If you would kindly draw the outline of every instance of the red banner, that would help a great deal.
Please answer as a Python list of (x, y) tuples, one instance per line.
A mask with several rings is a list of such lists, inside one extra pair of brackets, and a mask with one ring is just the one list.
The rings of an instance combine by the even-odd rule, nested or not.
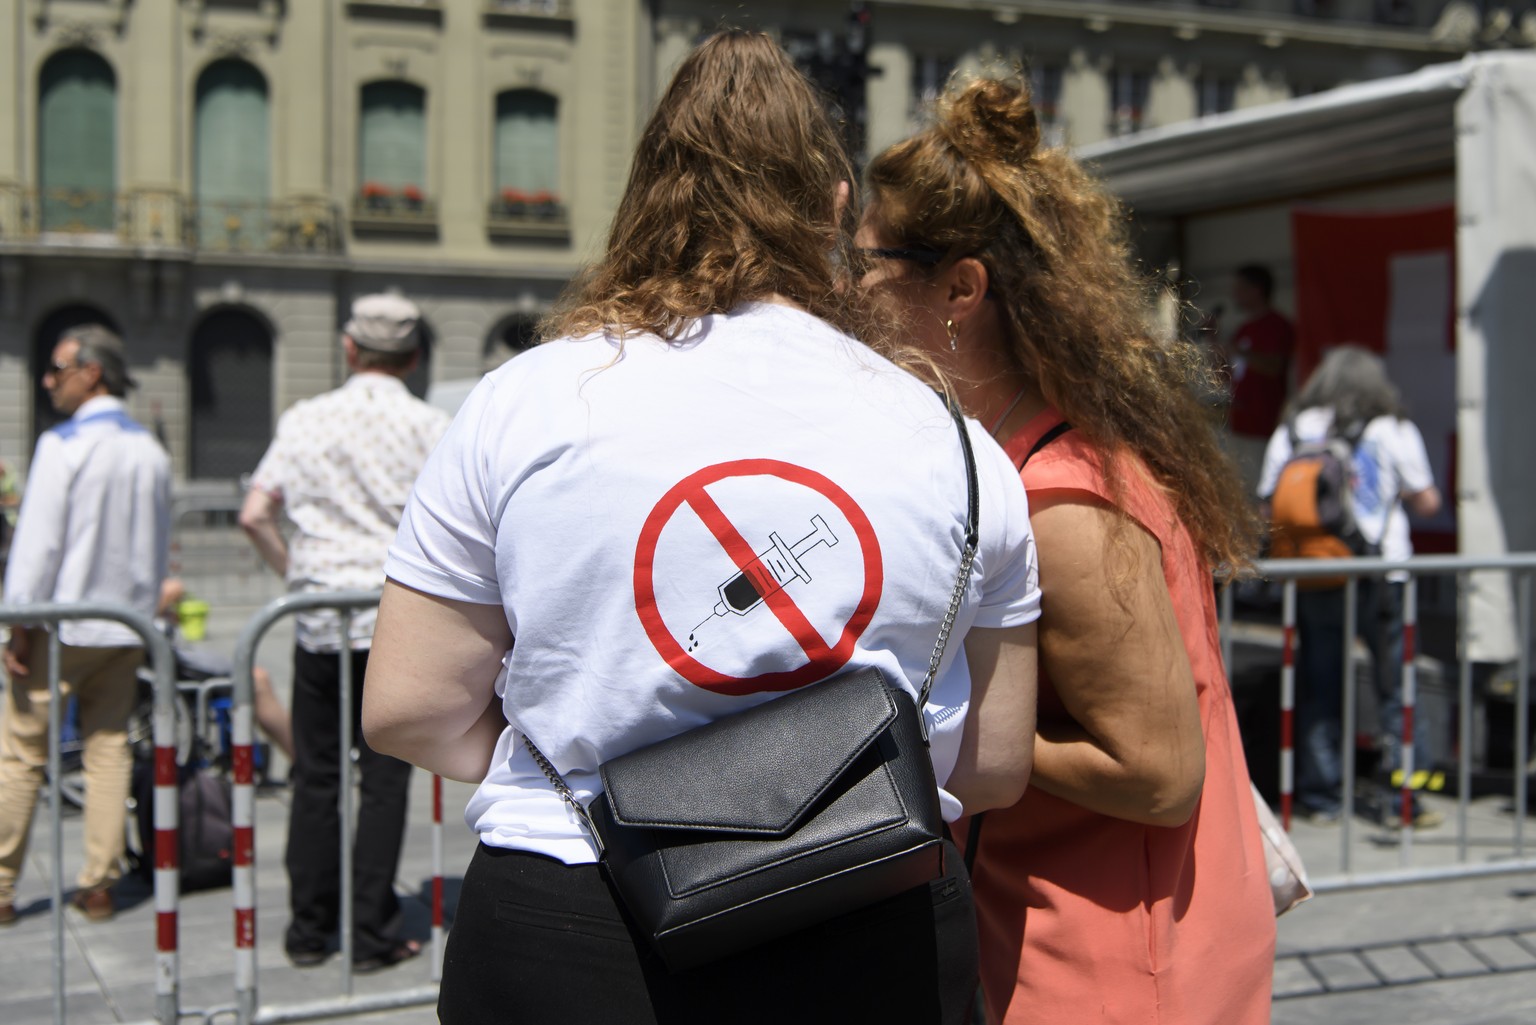
[[(1316, 210), (1295, 210), (1291, 214), (1296, 292), (1296, 380), (1303, 383), (1329, 347), (1356, 343), (1383, 354), (1392, 380), (1403, 393), (1410, 415), (1423, 433), (1437, 483), (1447, 495), (1455, 495), (1455, 209), (1450, 205), (1405, 211), (1339, 213)], [(1416, 551), (1454, 550), (1454, 522), (1448, 511), (1414, 535)]]
[[(1312, 210), (1294, 210), (1291, 214), (1295, 270), (1297, 351), (1296, 362), (1297, 381), (1304, 381), (1329, 346), (1354, 343), (1384, 353), (1388, 350), (1389, 326), (1392, 320), (1394, 259), (1415, 254), (1445, 253), (1449, 275), (1443, 282), (1447, 298), (1454, 295), (1455, 211), (1450, 205), (1409, 211), (1340, 213)], [(1447, 302), (1444, 335), (1447, 351), (1454, 351), (1454, 302)]]

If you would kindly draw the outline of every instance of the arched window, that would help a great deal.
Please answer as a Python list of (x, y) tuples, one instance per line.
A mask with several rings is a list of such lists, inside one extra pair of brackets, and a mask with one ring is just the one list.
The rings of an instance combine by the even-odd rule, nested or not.
[(266, 80), (256, 68), (241, 60), (222, 60), (208, 66), (199, 77), (196, 90), (195, 148), (198, 243), (204, 247), (235, 249), (265, 248), (270, 235), (267, 201), (270, 195), (269, 106)]
[(41, 227), (46, 231), (109, 232), (114, 228), (114, 196), (116, 184), (116, 141), (115, 76), (104, 58), (87, 50), (66, 50), (52, 56), (40, 71), (38, 110), (38, 181), (41, 194)]
[(496, 99), (495, 148), (495, 180), (497, 196), (514, 203), (519, 198), (528, 204), (558, 203), (560, 195), (558, 149), (557, 99), (549, 94), (534, 90), (519, 89), (501, 92)]
[(273, 426), (273, 397), (272, 382), (273, 338), (267, 323), (246, 309), (222, 308), (205, 315), (192, 333), (189, 362), (191, 402), (190, 437), (190, 476), (194, 478), (233, 480), (255, 469), (270, 440)]
[(43, 373), (52, 361), (53, 350), (66, 330), (88, 324), (100, 324), (120, 334), (120, 329), (115, 319), (96, 307), (85, 304), (72, 304), (56, 310), (40, 321), (33, 335), (33, 441), (51, 427), (65, 419), (53, 409), (52, 402), (42, 384)]
[(426, 190), (425, 90), (401, 81), (381, 81), (362, 86), (361, 95), (359, 158), (359, 174), (362, 195), (366, 200), (379, 199), (387, 205), (396, 200), (419, 204)]

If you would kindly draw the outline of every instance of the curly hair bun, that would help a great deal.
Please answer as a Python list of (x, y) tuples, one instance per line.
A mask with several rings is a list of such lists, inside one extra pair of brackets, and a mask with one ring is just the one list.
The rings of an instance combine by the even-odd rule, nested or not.
[(982, 78), (968, 83), (948, 96), (939, 112), (939, 123), (946, 137), (967, 159), (978, 163), (999, 162), (1007, 164), (1022, 164), (1035, 153), (1041, 138), (1039, 121), (1027, 84), (1017, 79)]

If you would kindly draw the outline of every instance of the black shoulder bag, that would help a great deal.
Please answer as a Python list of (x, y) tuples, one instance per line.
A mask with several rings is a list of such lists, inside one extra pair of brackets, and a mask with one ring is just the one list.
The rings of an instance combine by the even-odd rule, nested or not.
[(966, 537), (955, 584), (916, 704), (906, 691), (887, 682), (875, 667), (851, 671), (605, 762), (599, 768), (605, 792), (584, 809), (556, 770), (525, 735), (524, 743), (557, 792), (584, 819), (596, 842), (602, 863), (627, 908), (671, 971), (691, 968), (826, 921), (931, 881), (943, 875), (945, 833), (922, 714), (969, 580), (978, 542), (977, 473), (968, 433), (958, 407), (949, 403), (964, 450), (968, 487)]

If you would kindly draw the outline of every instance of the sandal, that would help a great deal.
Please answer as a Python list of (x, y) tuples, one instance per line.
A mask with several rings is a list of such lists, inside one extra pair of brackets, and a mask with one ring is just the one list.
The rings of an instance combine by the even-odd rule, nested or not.
[(411, 959), (422, 953), (422, 943), (413, 939), (401, 941), (382, 954), (368, 958), (353, 961), (353, 972), (360, 974), (373, 973)]
[(323, 948), (316, 950), (307, 949), (303, 950), (285, 950), (285, 954), (292, 965), (298, 968), (309, 968), (321, 965), (330, 957), (331, 951)]

